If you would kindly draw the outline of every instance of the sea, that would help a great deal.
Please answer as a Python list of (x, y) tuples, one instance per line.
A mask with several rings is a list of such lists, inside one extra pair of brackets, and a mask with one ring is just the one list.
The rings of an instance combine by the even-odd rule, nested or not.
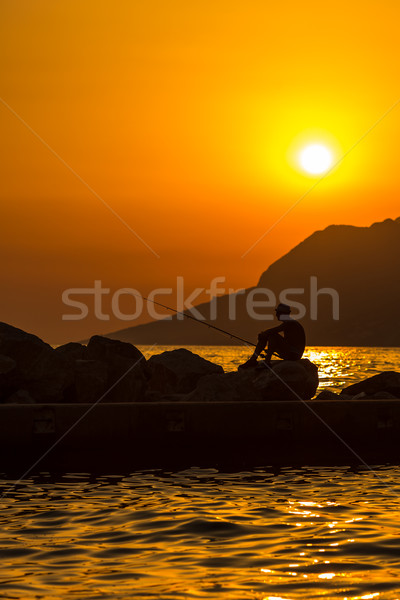
[[(0, 478), (0, 598), (47, 600), (59, 598), (169, 600), (208, 599), (257, 600), (338, 599), (345, 600), (400, 599), (400, 466), (380, 464), (353, 468), (349, 466), (332, 467), (272, 468), (269, 464), (250, 471), (228, 472), (194, 467), (183, 471), (150, 470), (127, 473), (51, 473), (37, 470), (24, 479), (5, 473)], [(319, 365), (320, 388), (335, 391), (381, 371), (400, 370), (400, 348), (333, 348), (307, 348), (306, 356)], [(248, 357), (248, 350), (241, 347), (200, 347), (188, 348), (231, 371)], [(152, 355), (171, 348), (151, 348)]]

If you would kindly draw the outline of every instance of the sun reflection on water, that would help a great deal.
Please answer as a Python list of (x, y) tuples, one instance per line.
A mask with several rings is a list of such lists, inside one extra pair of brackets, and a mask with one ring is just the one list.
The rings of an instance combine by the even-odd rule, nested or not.
[[(214, 600), (218, 595), (225, 598), (299, 600), (318, 597), (363, 600), (378, 597), (382, 600), (397, 600), (400, 578), (398, 518), (399, 472), (397, 467), (377, 467), (380, 479), (370, 472), (342, 468), (282, 469), (277, 472), (262, 468), (242, 473), (220, 473), (215, 469), (190, 469), (178, 473), (145, 472), (109, 477), (66, 475), (55, 483), (43, 476), (19, 484), (4, 502), (0, 518), (0, 553), (3, 576), (0, 581), (9, 597), (32, 599), (50, 597), (56, 581), (61, 598), (71, 594), (71, 581), (82, 582), (73, 589), (76, 598), (94, 597), (111, 598), (117, 588), (121, 597), (200, 598)], [(3, 488), (8, 489), (11, 481), (3, 480)], [(393, 497), (388, 496), (388, 485), (393, 492)]]
[[(302, 516), (305, 522), (286, 521), (287, 526), (298, 527), (303, 526), (310, 527), (318, 523), (318, 537), (325, 538), (325, 545), (318, 547), (310, 541), (305, 544), (309, 552), (302, 551), (298, 553), (298, 557), (304, 562), (291, 562), (287, 564), (288, 569), (283, 568), (279, 569), (260, 569), (267, 577), (264, 582), (273, 585), (281, 585), (286, 578), (306, 579), (310, 585), (318, 581), (331, 581), (338, 578), (346, 587), (346, 581), (354, 580), (354, 575), (348, 569), (327, 570), (327, 565), (333, 566), (338, 565), (338, 560), (319, 560), (310, 556), (310, 552), (324, 553), (329, 552), (342, 552), (342, 546), (355, 542), (355, 538), (348, 538), (332, 541), (328, 540), (328, 535), (343, 536), (349, 526), (358, 528), (363, 526), (364, 516), (355, 516), (350, 519), (329, 520), (329, 512), (339, 506), (339, 502), (329, 501), (325, 503), (298, 499), (300, 500), (287, 500), (285, 514), (294, 518)], [(348, 596), (346, 600), (363, 600), (380, 596), (380, 592), (375, 592), (358, 595)], [(266, 596), (268, 600), (279, 598), (283, 600), (290, 600), (290, 596)], [(357, 579), (360, 583), (366, 580), (365, 574), (359, 574)], [(311, 509), (316, 507), (320, 510), (318, 514), (305, 509)], [(311, 521), (310, 517), (318, 517), (320, 521)], [(369, 501), (363, 500), (359, 504), (368, 504)], [(297, 571), (291, 571), (294, 567)], [(325, 592), (324, 597), (328, 597)]]

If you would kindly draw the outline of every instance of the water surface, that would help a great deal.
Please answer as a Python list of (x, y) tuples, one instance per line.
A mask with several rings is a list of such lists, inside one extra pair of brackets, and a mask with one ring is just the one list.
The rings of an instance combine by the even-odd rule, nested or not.
[(11, 481), (2, 479), (0, 486), (9, 493), (2, 500), (1, 523), (1, 598), (41, 599), (72, 597), (76, 598), (205, 599), (294, 599), (329, 598), (352, 599), (367, 598), (394, 599), (400, 596), (399, 468), (379, 467), (373, 472), (366, 470), (355, 472), (348, 468), (286, 469), (274, 473), (266, 468), (249, 472), (231, 473), (194, 469), (176, 473), (150, 471), (121, 476), (92, 477), (88, 475), (67, 474), (56, 479), (45, 474), (36, 476), (10, 489)]

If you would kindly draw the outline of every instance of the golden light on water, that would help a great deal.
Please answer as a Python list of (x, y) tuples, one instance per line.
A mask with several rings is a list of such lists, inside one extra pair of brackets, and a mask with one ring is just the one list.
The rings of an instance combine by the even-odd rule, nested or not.
[[(343, 600), (370, 600), (374, 598), (376, 598), (381, 594), (378, 592), (375, 593), (367, 594), (360, 596), (358, 596), (344, 597)], [(265, 600), (290, 600), (292, 599), (288, 597), (272, 596), (268, 596), (262, 599)], [(336, 575), (331, 573), (325, 573), (327, 574), (323, 574), (319, 577), (322, 579), (331, 579)], [(330, 575), (332, 575), (332, 577), (326, 577)]]
[[(352, 537), (340, 542), (336, 540), (331, 543), (326, 536), (326, 543), (321, 547), (320, 543), (316, 544), (306, 542), (306, 550), (298, 553), (297, 558), (300, 562), (290, 562), (278, 569), (260, 569), (266, 576), (265, 583), (280, 586), (293, 578), (300, 577), (315, 585), (319, 582), (326, 582), (327, 585), (334, 580), (339, 582), (348, 580), (349, 576), (348, 572), (328, 570), (333, 567), (330, 552), (342, 552), (347, 543), (355, 541)], [(284, 512), (286, 517), (284, 521), (288, 526), (297, 527), (301, 526), (308, 527), (323, 523), (326, 530), (326, 535), (339, 534), (346, 531), (347, 525), (358, 523), (364, 520), (363, 516), (354, 517), (350, 520), (346, 519), (338, 519), (332, 520), (330, 512), (338, 503), (329, 499), (324, 503), (299, 499), (288, 499)], [(363, 595), (348, 596), (347, 600), (365, 600), (379, 596), (379, 593), (367, 593)], [(292, 596), (267, 596), (263, 600), (293, 600)], [(310, 509), (315, 509), (317, 506), (319, 510), (319, 514), (312, 513)], [(322, 554), (321, 558), (314, 558), (316, 552)], [(330, 556), (325, 560), (320, 559), (325, 557), (327, 552)], [(301, 516), (301, 523), (297, 522)], [(365, 579), (361, 576), (360, 581)]]
[[(91, 573), (92, 577), (85, 577), (85, 585), (105, 593), (114, 585), (114, 574), (134, 566), (135, 578), (124, 582), (124, 598), (139, 590), (157, 589), (161, 598), (166, 589), (175, 589), (185, 595), (215, 597), (222, 585), (214, 575), (216, 566), (224, 578), (227, 588), (240, 586), (246, 597), (248, 581), (256, 581), (274, 595), (264, 596), (264, 600), (301, 600), (311, 588), (321, 598), (329, 590), (353, 590), (346, 600), (367, 600), (380, 596), (368, 586), (393, 581), (396, 576), (393, 568), (397, 547), (392, 544), (393, 554), (376, 570), (371, 570), (371, 556), (352, 552), (352, 541), (364, 545), (366, 532), (371, 553), (379, 560), (379, 547), (383, 544), (385, 557), (391, 536), (397, 536), (397, 514), (381, 515), (381, 489), (375, 491), (375, 475), (366, 472), (363, 493), (359, 499), (353, 492), (363, 484), (359, 474), (344, 469), (306, 472), (291, 469), (278, 475), (249, 473), (247, 482), (244, 472), (228, 478), (210, 470), (193, 476), (188, 470), (173, 476), (174, 486), (162, 475), (160, 481), (153, 474), (142, 482), (143, 474), (123, 478), (119, 485), (107, 482), (103, 495), (99, 493), (99, 482), (89, 483), (84, 476), (71, 487), (69, 475), (61, 502), (58, 493), (52, 498), (40, 496), (31, 515), (22, 515), (28, 526), (21, 528), (19, 505), (8, 521), (7, 535), (18, 536), (21, 544), (32, 543), (30, 532), (46, 522), (52, 542), (35, 535), (33, 549), (39, 558), (28, 567), (41, 585), (53, 586), (58, 560), (65, 570), (63, 592), (72, 578)], [(203, 489), (209, 489), (214, 479), (222, 492), (228, 486), (226, 497), (215, 506), (214, 495), (210, 501), (204, 499)], [(18, 575), (25, 571), (24, 557), (14, 556), (12, 546), (8, 561)], [(173, 490), (180, 509), (172, 512), (162, 504)], [(32, 505), (32, 485), (15, 493)], [(370, 540), (372, 519), (379, 519), (379, 535)], [(82, 552), (80, 559), (65, 564), (66, 555)], [(366, 518), (365, 497), (372, 506), (371, 519)], [(148, 557), (157, 551), (156, 560), (149, 566)], [(58, 525), (59, 515), (65, 512), (65, 521)], [(43, 578), (43, 569), (50, 574), (47, 583)], [(351, 521), (346, 509), (356, 511)], [(227, 551), (221, 564), (221, 547)], [(183, 568), (189, 556), (189, 571)], [(104, 578), (104, 568), (111, 570)], [(311, 513), (318, 506), (318, 515)]]
[(373, 593), (360, 596), (346, 597), (342, 600), (369, 600), (373, 598), (375, 598), (381, 594), (377, 592), (375, 593)]

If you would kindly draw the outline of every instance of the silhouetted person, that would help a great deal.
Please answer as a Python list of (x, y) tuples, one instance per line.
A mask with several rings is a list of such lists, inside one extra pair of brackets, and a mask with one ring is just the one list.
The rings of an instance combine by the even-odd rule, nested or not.
[[(291, 308), (288, 305), (281, 303), (275, 309), (277, 319), (283, 323), (260, 333), (258, 337), (258, 342), (252, 357), (238, 368), (248, 368), (256, 365), (258, 356), (267, 347), (265, 362), (270, 365), (271, 358), (274, 353), (284, 360), (298, 360), (302, 357), (305, 347), (306, 342), (304, 329), (300, 323), (290, 317)], [(283, 337), (279, 334), (283, 332)]]

